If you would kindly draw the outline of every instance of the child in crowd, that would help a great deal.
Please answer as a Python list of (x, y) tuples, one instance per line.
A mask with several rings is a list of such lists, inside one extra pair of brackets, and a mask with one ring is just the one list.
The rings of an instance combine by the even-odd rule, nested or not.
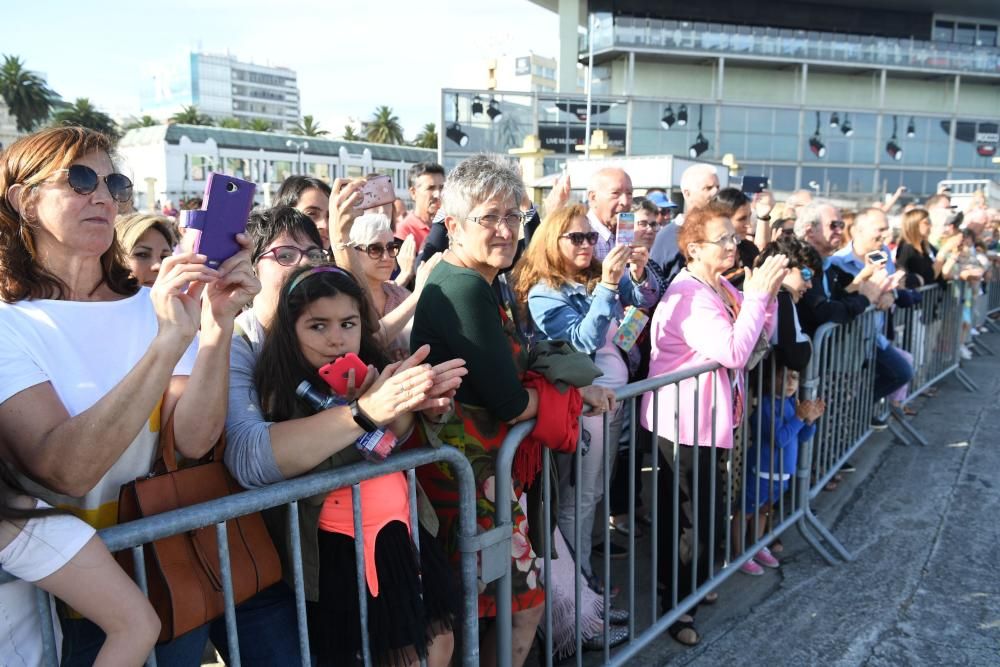
[[(797, 399), (799, 384), (799, 373), (777, 365), (773, 377), (774, 386), (766, 389), (757, 409), (751, 418), (751, 434), (757, 434), (759, 424), (760, 441), (753, 444), (748, 451), (748, 479), (756, 482), (748, 481), (746, 492), (746, 510), (755, 542), (764, 536), (768, 515), (781, 496), (789, 487), (791, 477), (795, 474), (799, 445), (812, 437), (816, 430), (815, 423), (825, 410), (825, 402), (820, 399), (810, 401)], [(755, 576), (763, 575), (762, 565), (771, 568), (778, 568), (780, 563), (765, 545), (739, 569), (743, 572)]]
[[(444, 667), (450, 660), (453, 644), (451, 630), (458, 590), (442, 549), (430, 534), (420, 528), (420, 554), (418, 560), (412, 537), (418, 526), (412, 526), (406, 476), (396, 471), (361, 483), (369, 641), (375, 665), (411, 666), (423, 657), (432, 666)], [(299, 268), (289, 276), (281, 292), (274, 321), (269, 328), (255, 369), (255, 382), (265, 419), (275, 422), (294, 422), (304, 432), (313, 427), (316, 408), (295, 393), (300, 383), (307, 380), (314, 390), (328, 396), (329, 390), (318, 374), (319, 368), (351, 352), (371, 365), (367, 375), (383, 377), (360, 382), (359, 394), (375, 390), (394, 375), (399, 364), (388, 365), (387, 355), (375, 339), (373, 310), (353, 275), (330, 264)], [(347, 486), (307, 502), (322, 504), (318, 517), (318, 534), (302, 535), (302, 540), (318, 541), (318, 603), (310, 609), (310, 636), (321, 665), (352, 665), (362, 645), (355, 555), (352, 490)], [(402, 442), (413, 429), (414, 415), (408, 411), (382, 427)], [(334, 454), (325, 467), (334, 467), (362, 460), (358, 451), (351, 446)], [(370, 421), (380, 421), (377, 413), (364, 417)], [(357, 410), (363, 413), (364, 405), (356, 402)]]
[[(0, 615), (3, 638), (0, 642), (0, 665), (39, 665), (44, 663), (41, 620), (36, 610), (34, 584), (61, 599), (99, 626), (106, 637), (94, 664), (100, 666), (137, 666), (143, 664), (153, 647), (160, 629), (160, 621), (142, 593), (118, 566), (92, 527), (72, 515), (63, 513), (24, 494), (4, 463), (0, 461), (0, 567), (21, 580), (0, 585)], [(60, 644), (60, 625), (53, 615), (57, 654)]]

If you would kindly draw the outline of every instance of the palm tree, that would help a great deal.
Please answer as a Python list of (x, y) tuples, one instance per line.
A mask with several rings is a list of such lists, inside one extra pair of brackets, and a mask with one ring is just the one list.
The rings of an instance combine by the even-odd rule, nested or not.
[(436, 125), (433, 123), (427, 123), (416, 137), (413, 143), (414, 146), (425, 148), (436, 149), (438, 145), (438, 135), (436, 129)]
[(116, 139), (120, 136), (118, 127), (110, 116), (94, 107), (88, 98), (77, 98), (73, 104), (56, 112), (53, 116), (54, 125), (77, 125), (98, 131)]
[(54, 92), (48, 88), (43, 79), (36, 74), (25, 69), (24, 64), (17, 56), (5, 55), (0, 71), (0, 94), (16, 121), (17, 131), (22, 132), (29, 132), (47, 119), (52, 109), (53, 100), (56, 96)]
[(228, 118), (223, 118), (218, 122), (218, 126), (222, 128), (233, 129), (239, 129), (243, 128), (243, 123), (238, 119), (234, 117), (230, 117)]
[(270, 121), (258, 118), (253, 118), (246, 123), (246, 128), (253, 131), (262, 132), (271, 132), (274, 128)]
[(133, 129), (155, 126), (161, 123), (149, 115), (144, 115), (140, 118), (133, 117), (123, 126), (123, 130), (127, 131)]
[(342, 137), (343, 141), (361, 141), (362, 139), (357, 133), (352, 125), (349, 124), (344, 126), (344, 131)]
[(183, 106), (180, 111), (171, 116), (170, 121), (174, 123), (190, 125), (210, 126), (214, 124), (213, 119), (207, 115), (202, 113), (197, 110), (196, 106), (193, 105), (189, 106)]
[(290, 131), (291, 134), (312, 137), (328, 135), (328, 131), (320, 129), (319, 124), (314, 119), (313, 115), (305, 115), (300, 123), (296, 124)]
[(370, 121), (365, 129), (365, 136), (367, 140), (374, 143), (391, 144), (401, 144), (405, 143), (402, 129), (398, 117), (394, 115), (391, 108), (383, 105), (375, 110), (372, 121)]

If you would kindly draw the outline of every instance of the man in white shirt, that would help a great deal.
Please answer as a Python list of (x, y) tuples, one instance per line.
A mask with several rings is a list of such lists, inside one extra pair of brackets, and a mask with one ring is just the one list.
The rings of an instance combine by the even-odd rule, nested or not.
[(615, 245), (616, 217), (619, 213), (631, 211), (633, 195), (633, 189), (631, 179), (625, 171), (619, 168), (607, 167), (596, 172), (591, 178), (587, 193), (589, 209), (588, 217), (592, 230), (598, 233), (599, 238), (594, 250), (594, 257), (601, 261)]
[[(681, 179), (681, 188), (685, 203), (685, 211), (708, 204), (718, 193), (720, 185), (715, 168), (708, 164), (700, 163), (691, 166), (683, 172)], [(672, 224), (665, 225), (658, 233), (650, 254), (650, 259), (656, 261), (659, 266), (663, 267), (668, 276), (676, 272), (669, 269), (676, 263), (675, 259), (678, 255), (677, 237), (678, 229), (683, 223), (683, 214), (676, 216)]]

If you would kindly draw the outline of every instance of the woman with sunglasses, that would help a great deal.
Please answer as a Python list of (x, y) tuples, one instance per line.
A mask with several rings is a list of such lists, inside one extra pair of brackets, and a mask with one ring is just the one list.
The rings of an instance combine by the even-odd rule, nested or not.
[[(0, 456), (26, 478), (29, 491), (53, 505), (70, 509), (98, 529), (116, 523), (120, 485), (149, 474), (162, 424), (172, 424), (178, 451), (186, 457), (199, 458), (215, 444), (224, 426), (230, 341), (235, 317), (260, 287), (249, 266), (248, 240), (236, 236), (243, 249), (215, 270), (205, 266), (205, 256), (186, 253), (164, 259), (152, 288), (140, 286), (124, 263), (113, 225), (119, 203), (132, 198), (132, 183), (115, 169), (110, 142), (103, 134), (77, 127), (47, 129), (17, 141), (0, 157), (0, 346), (5, 371), (0, 392)], [(63, 618), (65, 665), (92, 664), (105, 636), (86, 619)], [(298, 654), (297, 643), (280, 633), (265, 634), (246, 631), (243, 620), (282, 626), (268, 606), (240, 615), (247, 655)], [(210, 631), (206, 625), (156, 649), (160, 665), (196, 665)]]
[[(756, 351), (764, 350), (774, 329), (775, 297), (786, 274), (787, 259), (781, 253), (768, 257), (758, 269), (746, 269), (742, 293), (721, 275), (735, 263), (738, 239), (729, 217), (730, 207), (714, 202), (688, 212), (677, 239), (687, 264), (670, 285), (650, 321), (652, 345), (649, 375), (665, 375), (709, 364), (719, 364), (719, 369), (699, 374), (697, 378), (661, 388), (655, 401), (651, 392), (642, 396), (641, 423), (658, 437), (658, 446), (667, 464), (658, 472), (658, 515), (665, 518), (657, 533), (662, 613), (671, 611), (674, 599), (682, 602), (709, 577), (709, 544), (724, 544), (719, 528), (730, 519), (724, 516), (726, 481), (718, 479), (719, 463), (733, 447), (733, 431), (743, 418), (746, 393), (746, 370)], [(668, 629), (674, 640), (692, 646), (701, 640), (693, 623), (697, 605)], [(675, 493), (679, 499), (676, 524), (673, 520)]]
[[(544, 340), (567, 340), (576, 350), (591, 355), (604, 374), (594, 383), (613, 391), (628, 383), (630, 370), (635, 370), (639, 361), (639, 350), (633, 347), (625, 354), (612, 342), (627, 306), (646, 308), (654, 306), (659, 295), (659, 283), (654, 274), (646, 270), (649, 249), (641, 245), (616, 245), (601, 262), (593, 257), (598, 235), (592, 230), (583, 205), (575, 205), (558, 209), (548, 216), (539, 228), (515, 272), (515, 289), (519, 302), (526, 302), (534, 328)], [(580, 526), (592, 526), (601, 493), (601, 473), (605, 456), (604, 417), (596, 415), (582, 418), (583, 474), (573, 482), (573, 456), (557, 456), (560, 477), (558, 525), (568, 544), (575, 544), (576, 483), (581, 486)], [(584, 528), (580, 537), (581, 550), (578, 556), (584, 574), (595, 591), (602, 592), (603, 586), (590, 568), (591, 530)], [(623, 423), (622, 406), (613, 406), (610, 415), (610, 447), (616, 450)]]
[(440, 253), (421, 264), (417, 274), (413, 293), (391, 279), (403, 242), (394, 238), (388, 217), (380, 213), (368, 213), (357, 218), (351, 228), (350, 237), (356, 257), (356, 263), (363, 271), (363, 277), (376, 314), (380, 319), (391, 313), (398, 317), (405, 315), (405, 324), (402, 329), (385, 347), (393, 360), (400, 360), (410, 355), (409, 340), (413, 314), (427, 277), (441, 259)]

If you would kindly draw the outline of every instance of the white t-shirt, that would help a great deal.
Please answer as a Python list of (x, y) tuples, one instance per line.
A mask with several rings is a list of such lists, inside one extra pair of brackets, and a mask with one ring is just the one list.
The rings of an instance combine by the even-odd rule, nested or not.
[[(75, 517), (66, 514), (30, 519), (20, 532), (0, 553), (0, 567), (22, 580), (0, 585), (0, 663), (6, 667), (33, 667), (43, 664), (43, 649), (40, 618), (36, 610), (35, 588), (31, 583), (52, 575), (66, 565), (95, 534), (95, 530)], [(61, 643), (61, 630), (55, 616), (55, 605), (52, 605), (57, 653)], [(44, 502), (38, 501), (38, 508), (49, 507)]]
[[(41, 383), (50, 382), (70, 415), (75, 416), (88, 409), (109, 392), (131, 371), (147, 351), (158, 330), (158, 324), (148, 288), (143, 287), (135, 296), (112, 302), (82, 302), (51, 300), (26, 300), (12, 304), (0, 303), (0, 404), (19, 392)], [(149, 472), (156, 449), (160, 427), (159, 402), (134, 441), (93, 489), (81, 498), (63, 497), (22, 477), (22, 483), (30, 494), (44, 499), (52, 505), (69, 509), (93, 527), (102, 528), (116, 523), (118, 495), (121, 485)], [(197, 338), (187, 350), (175, 368), (174, 375), (191, 375), (197, 352)]]

